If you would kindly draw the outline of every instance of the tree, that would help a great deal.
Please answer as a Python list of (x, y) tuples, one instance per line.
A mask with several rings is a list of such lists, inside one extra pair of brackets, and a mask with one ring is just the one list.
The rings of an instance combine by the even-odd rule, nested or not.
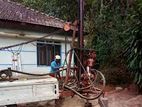
[[(142, 1), (140, 0), (133, 1), (131, 0), (103, 0), (103, 3), (98, 0), (97, 0), (96, 5), (95, 3), (96, 7), (92, 9), (95, 10), (95, 14), (91, 20), (89, 20), (92, 15), (94, 11), (90, 11), (91, 13), (92, 14), (87, 14), (87, 21), (88, 21), (86, 25), (88, 29), (87, 29), (90, 34), (89, 34), (91, 39), (88, 42), (89, 47), (92, 47), (96, 49), (99, 61), (100, 61), (101, 65), (116, 66), (116, 63), (122, 63), (128, 65), (128, 70), (131, 71), (134, 81), (138, 86), (142, 87), (142, 17)], [(126, 53), (123, 56), (122, 53)], [(87, 24), (90, 23), (92, 24)]]
[(50, 15), (60, 18), (64, 20), (74, 21), (76, 19), (77, 15), (77, 4), (78, 6), (77, 0), (12, 0), (15, 1), (20, 2), (24, 4), (25, 5), (40, 11), (43, 12), (44, 12)]
[(129, 39), (128, 44), (127, 42), (126, 55), (125, 53), (127, 60), (128, 68), (129, 68), (131, 72), (134, 77), (134, 81), (142, 90), (142, 2), (141, 0), (137, 0), (135, 3), (133, 12), (131, 16), (131, 20), (132, 20), (131, 26), (130, 26), (128, 31)]

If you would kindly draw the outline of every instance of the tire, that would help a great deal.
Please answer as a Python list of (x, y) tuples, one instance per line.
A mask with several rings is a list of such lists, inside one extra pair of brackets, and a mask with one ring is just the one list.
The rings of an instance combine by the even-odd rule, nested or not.
[(13, 104), (12, 105), (8, 105), (5, 107), (17, 107), (17, 104)]

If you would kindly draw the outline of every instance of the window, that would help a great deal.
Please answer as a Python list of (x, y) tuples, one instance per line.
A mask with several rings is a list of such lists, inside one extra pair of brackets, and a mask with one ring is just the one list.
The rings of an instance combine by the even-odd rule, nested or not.
[(37, 65), (43, 65), (50, 66), (51, 61), (53, 61), (55, 56), (56, 55), (58, 55), (56, 54), (60, 55), (60, 51), (61, 47), (59, 43), (43, 41), (38, 41), (37, 44)]

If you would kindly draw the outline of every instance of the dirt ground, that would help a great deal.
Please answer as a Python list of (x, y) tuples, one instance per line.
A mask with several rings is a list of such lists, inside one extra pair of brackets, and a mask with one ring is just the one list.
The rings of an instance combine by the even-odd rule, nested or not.
[[(21, 104), (17, 106), (20, 107), (84, 107), (86, 101), (75, 95), (74, 97), (68, 97), (60, 99), (56, 101), (55, 100), (42, 102), (33, 103), (25, 104)], [(89, 102), (93, 103), (92, 104), (92, 107), (100, 107), (98, 103), (98, 100), (94, 100)]]

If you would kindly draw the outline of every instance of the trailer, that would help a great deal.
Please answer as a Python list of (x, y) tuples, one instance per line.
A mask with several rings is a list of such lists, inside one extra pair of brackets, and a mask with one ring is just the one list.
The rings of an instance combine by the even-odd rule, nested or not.
[(16, 80), (12, 82), (8, 81), (4, 81), (0, 82), (0, 106), (7, 105), (11, 105), (15, 104), (26, 103), (42, 101), (57, 99), (59, 98), (58, 79), (48, 76), (45, 77), (35, 78), (22, 79)]

